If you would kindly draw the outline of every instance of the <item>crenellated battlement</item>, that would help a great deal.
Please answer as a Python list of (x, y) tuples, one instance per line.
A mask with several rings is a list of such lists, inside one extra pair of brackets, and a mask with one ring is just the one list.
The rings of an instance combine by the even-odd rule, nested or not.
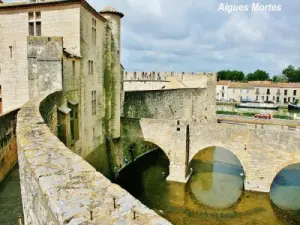
[(167, 77), (176, 77), (186, 75), (193, 75), (212, 76), (216, 74), (217, 73), (209, 72), (164, 72), (152, 71), (154, 72), (137, 71), (129, 72), (125, 71), (124, 74), (124, 80), (167, 80)]

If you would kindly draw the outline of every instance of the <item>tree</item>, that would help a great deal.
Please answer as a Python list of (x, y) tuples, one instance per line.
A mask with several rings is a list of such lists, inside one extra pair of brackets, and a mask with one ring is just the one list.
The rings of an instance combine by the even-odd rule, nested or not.
[(218, 80), (227, 80), (227, 72), (228, 71), (222, 70), (218, 72), (217, 75)]
[(218, 72), (217, 75), (218, 80), (227, 80), (236, 81), (240, 81), (244, 80), (245, 76), (245, 74), (241, 71), (234, 70), (232, 71), (228, 70), (224, 71), (226, 70), (222, 70)]
[(273, 76), (273, 77), (272, 81), (276, 83), (280, 82), (278, 83), (284, 83), (288, 82), (288, 78), (284, 75), (280, 75), (276, 76)]
[(247, 76), (247, 80), (250, 81), (264, 81), (269, 80), (269, 75), (266, 71), (260, 70), (259, 69), (257, 70), (253, 73), (249, 73)]
[(272, 79), (272, 82), (277, 83), (278, 81), (278, 76), (274, 75)]
[(290, 65), (288, 67), (284, 69), (282, 73), (287, 77), (289, 82), (300, 82), (300, 70), (298, 67), (297, 70), (294, 66)]

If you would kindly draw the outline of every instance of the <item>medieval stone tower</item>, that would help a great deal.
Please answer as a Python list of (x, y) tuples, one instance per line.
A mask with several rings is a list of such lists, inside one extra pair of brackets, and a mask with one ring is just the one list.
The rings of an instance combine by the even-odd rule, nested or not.
[(106, 35), (105, 58), (105, 70), (104, 74), (106, 106), (107, 108), (106, 112), (107, 122), (106, 129), (111, 138), (120, 138), (120, 122), (121, 100), (121, 77), (120, 54), (120, 45), (121, 47), (120, 38), (121, 17), (125, 16), (121, 13), (110, 7), (106, 7), (99, 13), (108, 20), (107, 26), (105, 31)]

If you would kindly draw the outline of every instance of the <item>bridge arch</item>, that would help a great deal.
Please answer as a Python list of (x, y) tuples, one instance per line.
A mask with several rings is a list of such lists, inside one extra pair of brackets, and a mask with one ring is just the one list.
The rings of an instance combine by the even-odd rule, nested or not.
[(300, 159), (292, 159), (294, 160), (290, 160), (286, 162), (284, 162), (275, 167), (275, 169), (273, 169), (273, 173), (271, 173), (270, 180), (268, 188), (269, 192), (270, 191), (273, 184), (277, 175), (285, 169), (289, 167), (290, 166), (298, 164), (300, 164)]
[(284, 167), (278, 171), (272, 179), (270, 183), (270, 201), (282, 210), (290, 210), (295, 211), (300, 209), (300, 195), (298, 194), (300, 190), (300, 185), (299, 181), (300, 173), (299, 174), (300, 166), (300, 162), (291, 161), (293, 162), (289, 164), (285, 163), (286, 166), (280, 165)]
[[(170, 151), (167, 150), (160, 146), (160, 144), (158, 144), (153, 141), (151, 141), (143, 139), (138, 139), (140, 140), (132, 141), (125, 149), (125, 150), (130, 156), (130, 161), (133, 161), (148, 154), (153, 151), (161, 149), (160, 150), (166, 155), (170, 162)], [(149, 149), (145, 151), (144, 152), (142, 148), (145, 147)]]
[(195, 157), (196, 155), (209, 148), (215, 147), (219, 147), (224, 149), (225, 150), (229, 151), (231, 153), (237, 158), (241, 165), (243, 169), (245, 175), (246, 171), (245, 162), (243, 161), (244, 157), (243, 156), (243, 152), (239, 151), (236, 151), (231, 148), (233, 147), (225, 144), (219, 143), (214, 145), (209, 144), (205, 145), (202, 145), (198, 147), (198, 150), (192, 149), (191, 153), (189, 157), (188, 167), (189, 165), (189, 168), (192, 161)]

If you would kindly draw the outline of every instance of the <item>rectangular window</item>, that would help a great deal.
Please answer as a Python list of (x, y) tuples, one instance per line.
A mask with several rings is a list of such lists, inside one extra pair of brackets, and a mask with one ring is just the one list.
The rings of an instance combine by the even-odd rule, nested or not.
[(4, 113), (3, 112), (2, 98), (2, 88), (0, 84), (0, 114)]
[(41, 36), (41, 22), (36, 22), (36, 36)]
[(294, 96), (298, 95), (297, 94), (297, 90), (294, 90), (293, 93)]
[(92, 114), (95, 115), (96, 115), (96, 91), (92, 91)]
[(41, 23), (40, 18), (41, 20), (41, 12), (37, 12), (33, 13), (34, 12), (29, 12), (28, 14), (28, 18), (29, 24), (28, 22), (29, 32), (29, 36), (41, 36), (42, 34), (42, 30)]
[(75, 76), (76, 72), (75, 61), (72, 61), (72, 75)]
[(96, 44), (96, 19), (92, 18), (92, 43), (95, 44)]
[(29, 12), (28, 15), (28, 20), (31, 20), (29, 21), (34, 20), (34, 13), (33, 12)]
[(88, 60), (88, 74), (91, 74), (91, 62), (92, 61)]
[(29, 24), (29, 36), (34, 36), (34, 24), (35, 23), (31, 22)]
[(94, 72), (94, 65), (92, 60), (91, 62), (91, 73), (93, 76)]
[(96, 131), (94, 126), (93, 128), (93, 139), (97, 138), (96, 137)]
[(270, 89), (267, 89), (267, 93), (269, 96), (270, 92)]
[(70, 114), (70, 127), (71, 139), (72, 143), (73, 143), (79, 139), (79, 128), (78, 111), (78, 104), (74, 105), (69, 103), (68, 106), (71, 109)]
[(40, 20), (41, 18), (41, 12), (36, 12), (36, 20)]
[(289, 90), (284, 90), (284, 95), (287, 95), (288, 91)]

